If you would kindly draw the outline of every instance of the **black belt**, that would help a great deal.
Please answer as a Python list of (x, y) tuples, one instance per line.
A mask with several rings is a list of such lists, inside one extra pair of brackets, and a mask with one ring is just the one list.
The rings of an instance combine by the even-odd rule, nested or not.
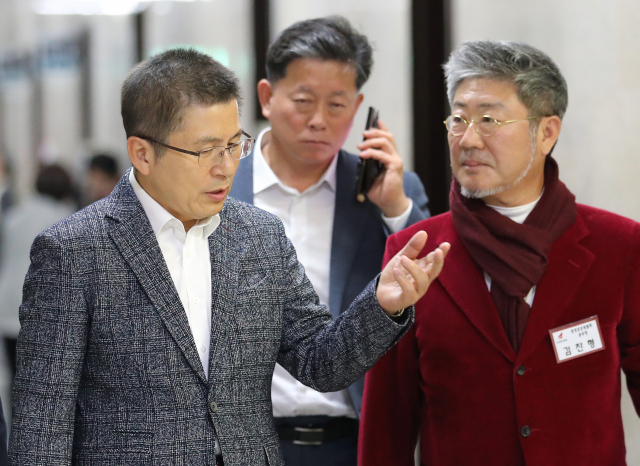
[(344, 417), (337, 417), (335, 418), (330, 418), (326, 421), (314, 423), (307, 423), (295, 426), (287, 425), (287, 420), (296, 418), (276, 418), (276, 429), (281, 440), (290, 441), (297, 445), (321, 445), (325, 443), (346, 438), (357, 437), (358, 433), (358, 420)]
[(223, 463), (222, 455), (220, 454), (216, 455), (215, 456), (215, 462), (216, 460), (215, 466), (224, 466), (224, 461)]

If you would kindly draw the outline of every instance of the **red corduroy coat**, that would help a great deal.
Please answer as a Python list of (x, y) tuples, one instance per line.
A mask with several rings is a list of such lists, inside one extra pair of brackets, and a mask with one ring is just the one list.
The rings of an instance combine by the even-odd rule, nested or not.
[[(517, 356), (510, 346), (481, 271), (471, 259), (457, 235), (449, 213), (426, 220), (388, 238), (385, 263), (421, 228), (430, 235), (423, 254), (445, 241), (452, 243), (442, 273), (416, 306), (416, 322), (408, 334), (378, 362), (367, 375), (361, 423), (359, 466), (413, 466), (414, 448), (420, 439), (422, 466), (561, 466), (625, 466), (625, 447), (620, 407), (622, 367), (636, 408), (640, 413), (640, 223), (598, 209), (579, 205), (576, 223), (555, 242), (550, 252), (547, 270), (538, 284), (521, 348)], [(597, 314), (606, 349), (558, 364), (548, 330), (588, 318)]]

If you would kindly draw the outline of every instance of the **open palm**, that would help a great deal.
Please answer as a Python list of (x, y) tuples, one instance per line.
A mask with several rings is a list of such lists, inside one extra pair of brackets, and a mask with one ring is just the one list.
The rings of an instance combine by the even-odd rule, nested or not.
[(446, 255), (450, 248), (449, 243), (443, 243), (424, 257), (416, 259), (426, 244), (427, 238), (427, 232), (421, 231), (413, 236), (405, 246), (387, 263), (380, 276), (377, 289), (377, 298), (380, 305), (387, 313), (391, 315), (400, 310), (415, 304), (426, 292), (430, 285), (437, 277), (442, 269)]

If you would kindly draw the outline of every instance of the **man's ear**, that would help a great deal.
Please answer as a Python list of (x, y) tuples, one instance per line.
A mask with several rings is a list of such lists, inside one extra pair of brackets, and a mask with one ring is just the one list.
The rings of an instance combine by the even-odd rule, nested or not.
[(151, 163), (155, 163), (155, 152), (150, 142), (138, 137), (132, 136), (127, 139), (127, 151), (132, 164), (139, 173), (145, 176), (149, 175), (151, 168)]
[(543, 117), (540, 122), (538, 132), (538, 143), (542, 155), (545, 156), (550, 153), (557, 141), (561, 130), (562, 122), (558, 116), (554, 115), (549, 117)]
[(259, 101), (262, 109), (262, 113), (265, 118), (269, 119), (270, 111), (270, 101), (273, 95), (273, 88), (271, 83), (266, 79), (261, 79), (257, 85), (257, 89)]

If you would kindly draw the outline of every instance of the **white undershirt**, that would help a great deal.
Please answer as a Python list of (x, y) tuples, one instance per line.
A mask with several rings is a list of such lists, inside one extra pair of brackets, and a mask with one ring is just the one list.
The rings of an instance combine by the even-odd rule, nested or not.
[[(336, 189), (336, 169), (338, 157), (335, 157), (320, 179), (302, 193), (295, 189), (284, 185), (268, 165), (262, 153), (262, 137), (272, 128), (267, 128), (260, 133), (254, 147), (253, 172), (253, 183), (254, 205), (279, 217), (284, 225), (286, 233), (296, 250), (298, 258), (319, 297), (321, 303), (328, 305), (329, 301), (330, 265)], [(273, 377), (272, 386), (273, 413), (275, 417), (287, 417), (320, 415), (356, 417), (345, 390), (338, 392), (320, 393), (298, 382), (281, 365), (276, 365)], [(394, 233), (404, 228), (412, 208), (412, 202), (409, 207), (401, 216), (392, 218), (383, 217), (385, 224)]]
[[(540, 199), (542, 193), (539, 198), (531, 203), (520, 206), (512, 207), (505, 207), (489, 205), (486, 205), (499, 213), (507, 217), (516, 223), (523, 224), (526, 219), (535, 207)], [(524, 299), (527, 304), (531, 307), (535, 296), (536, 286), (533, 286), (527, 295)], [(485, 281), (490, 291), (492, 281), (485, 271), (484, 274)]]
[(189, 324), (205, 374), (208, 378), (211, 319), (211, 266), (208, 238), (220, 224), (219, 214), (200, 220), (186, 233), (183, 223), (170, 214), (141, 187), (135, 177), (133, 168), (129, 176), (129, 180), (149, 220), (188, 319)]

